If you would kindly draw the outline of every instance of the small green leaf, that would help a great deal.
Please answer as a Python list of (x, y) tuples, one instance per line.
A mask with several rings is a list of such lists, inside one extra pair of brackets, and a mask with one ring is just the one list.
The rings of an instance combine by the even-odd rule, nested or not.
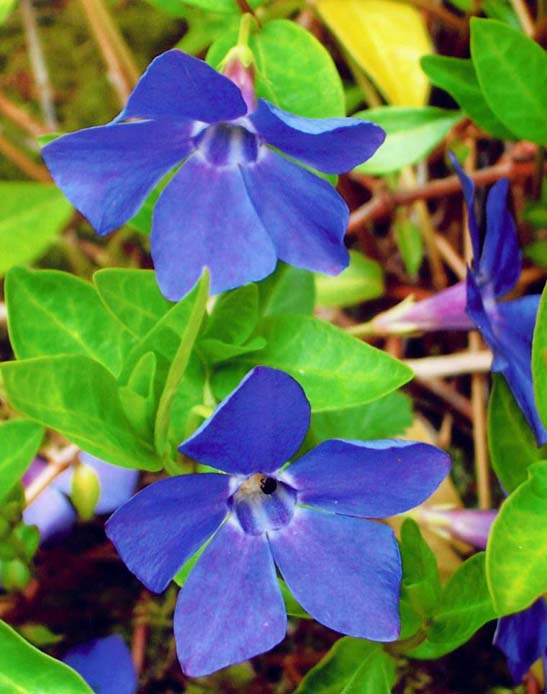
[(537, 447), (535, 437), (514, 398), (504, 378), (498, 374), (492, 374), (493, 386), (490, 398), (488, 413), (488, 438), (493, 468), (497, 476), (507, 493), (511, 492), (528, 478), (527, 470), (529, 466), (539, 460), (547, 458), (547, 446)]
[(496, 20), (473, 18), (471, 22), (471, 52), (473, 63), (482, 92), (489, 106), (502, 123), (520, 138), (547, 145), (547, 55), (541, 47), (522, 32)]
[[(238, 6), (236, 0), (181, 0), (187, 5), (212, 12), (221, 13), (235, 13), (239, 12)], [(264, 2), (264, 0), (248, 0), (248, 5), (254, 9)]]
[(93, 286), (87, 282), (71, 274), (54, 270), (30, 270), (14, 267), (8, 274), (6, 280), (6, 293), (10, 339), (15, 353), (19, 360), (42, 356), (64, 354), (81, 354), (96, 360), (115, 374), (120, 371), (123, 357), (130, 347), (133, 340), (122, 324), (105, 309)]
[(396, 171), (407, 165), (413, 164), (423, 159), (438, 145), (451, 129), (462, 117), (462, 113), (431, 107), (416, 108), (393, 106), (385, 106), (358, 112), (354, 116), (380, 125), (386, 132), (387, 136), (385, 142), (369, 160), (355, 169), (359, 172), (378, 175), (382, 175)]
[(0, 276), (15, 265), (30, 262), (41, 256), (54, 240), (70, 217), (73, 208), (57, 187), (50, 184), (11, 182), (0, 182)]
[(141, 438), (132, 428), (122, 408), (115, 379), (104, 367), (85, 356), (77, 355), (62, 355), (0, 364), (8, 397), (13, 406), (41, 424), (54, 429), (92, 455), (123, 467), (152, 470), (162, 467), (149, 441)]
[[(547, 268), (547, 240), (538, 240), (531, 243), (524, 248), (524, 254), (529, 258), (537, 265), (543, 268)], [(546, 212), (546, 217), (544, 226), (547, 226), (547, 209)]]
[(418, 227), (409, 220), (405, 219), (396, 223), (395, 230), (395, 236), (398, 248), (404, 262), (407, 272), (411, 275), (415, 275), (418, 271), (422, 263), (424, 255), (424, 246), (422, 233)]
[(393, 392), (369, 403), (352, 408), (313, 413), (311, 427), (316, 440), (321, 441), (336, 438), (362, 440), (369, 440), (389, 438), (402, 434), (407, 427), (412, 423), (412, 403), (409, 397), (400, 392)]
[(483, 95), (471, 60), (462, 59), (436, 55), (424, 56), (421, 60), (421, 67), (434, 85), (447, 91), (472, 120), (481, 128), (495, 137), (502, 140), (509, 140), (516, 139), (514, 133), (507, 129), (491, 109)]
[(199, 352), (203, 357), (208, 365), (214, 366), (248, 353), (263, 349), (267, 342), (263, 338), (257, 337), (252, 339), (244, 345), (235, 345), (212, 339), (204, 339), (199, 342)]
[(311, 272), (290, 266), (280, 262), (274, 273), (258, 284), (259, 291), (260, 313), (265, 316), (287, 313), (292, 313), (308, 315), (312, 315), (315, 304), (315, 283), (314, 276)]
[(295, 693), (298, 694), (390, 694), (395, 680), (394, 660), (383, 650), (382, 644), (350, 637), (345, 637), (338, 640), (324, 658), (306, 674)]
[(428, 628), (426, 641), (409, 654), (413, 657), (429, 659), (436, 658), (453, 650), (468, 640), (485, 623), (496, 618), (485, 575), (485, 552), (480, 552), (467, 559), (452, 575), (446, 584), (434, 613), (430, 627)]
[(432, 615), (439, 601), (441, 594), (441, 583), (435, 555), (423, 538), (418, 525), (414, 520), (406, 518), (401, 528), (401, 538), (400, 547), (403, 566), (402, 598), (406, 599), (424, 620)]
[(257, 284), (252, 283), (220, 295), (216, 301), (203, 333), (203, 339), (214, 339), (228, 344), (241, 345), (251, 336), (257, 324), (259, 316), (259, 293)]
[(141, 270), (109, 268), (95, 272), (93, 279), (95, 285), (104, 304), (126, 327), (137, 338), (141, 340), (174, 305), (163, 297), (156, 282), (155, 273), (150, 270)]
[(145, 432), (152, 437), (154, 429), (154, 423), (156, 411), (155, 406), (155, 396), (154, 387), (157, 363), (156, 356), (153, 352), (146, 352), (135, 365), (129, 376), (127, 385), (120, 387), (119, 394), (125, 413), (137, 431)]
[(410, 369), (384, 352), (362, 342), (330, 324), (308, 316), (290, 315), (279, 315), (264, 319), (259, 328), (259, 335), (266, 339), (267, 345), (263, 350), (245, 355), (226, 367), (221, 368), (213, 377), (213, 389), (222, 397), (226, 396), (249, 370), (259, 364), (283, 370), (298, 380), (303, 387), (314, 411), (342, 409), (370, 402), (391, 392), (412, 378), (412, 373)]
[(528, 480), (518, 487), (502, 505), (498, 515), (491, 528), (487, 550), (487, 577), (495, 608), (499, 616), (513, 613), (525, 609), (540, 596), (547, 591), (547, 547), (545, 541), (545, 530), (547, 522), (547, 460), (532, 465), (529, 469), (530, 476)]
[(14, 630), (4, 622), (0, 620), (0, 693), (5, 694), (68, 694), (94, 694), (80, 675), (63, 663), (43, 653), (27, 642)]
[(543, 292), (538, 311), (534, 332), (532, 348), (532, 368), (535, 396), (539, 414), (545, 426), (547, 427), (547, 284)]
[(7, 497), (15, 485), (20, 479), (38, 451), (44, 434), (43, 428), (33, 422), (22, 420), (10, 420), (0, 424), (0, 504)]
[(384, 291), (384, 273), (379, 263), (366, 257), (362, 254), (354, 251), (350, 251), (350, 265), (336, 277), (320, 274), (315, 274), (316, 303), (321, 306), (351, 306), (381, 296)]
[[(341, 116), (345, 115), (345, 101), (342, 83), (330, 54), (315, 37), (296, 23), (288, 20), (280, 19), (266, 22), (261, 29), (251, 35), (249, 45), (255, 57), (255, 83), (257, 96), (265, 98), (284, 109), (298, 115), (317, 118)], [(229, 50), (236, 45), (238, 34), (237, 28), (222, 35), (211, 47), (207, 55), (207, 60), (213, 67), (218, 68)]]

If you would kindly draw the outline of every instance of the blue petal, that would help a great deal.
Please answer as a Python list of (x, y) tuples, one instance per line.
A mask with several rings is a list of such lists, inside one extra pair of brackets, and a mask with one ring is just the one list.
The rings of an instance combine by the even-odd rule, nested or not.
[(291, 156), (321, 171), (334, 174), (346, 172), (370, 158), (385, 140), (385, 133), (378, 125), (355, 118), (333, 118), (315, 119), (302, 117), (285, 111), (260, 98), (256, 111), (249, 117), (253, 124), (266, 141)]
[(196, 283), (204, 267), (208, 267), (211, 274), (211, 292), (217, 293), (262, 279), (273, 272), (277, 259), (273, 245), (249, 199), (238, 167), (215, 167), (206, 163), (198, 154), (188, 160), (162, 193), (154, 212), (151, 239), (151, 247), (158, 283), (164, 295), (171, 300), (178, 300)]
[(48, 487), (24, 510), (23, 517), (26, 524), (37, 526), (40, 532), (40, 539), (41, 543), (59, 540), (66, 536), (76, 522), (77, 514), (67, 498), (58, 490), (53, 487)]
[(121, 226), (137, 212), (147, 195), (161, 178), (190, 152), (193, 146), (190, 141), (190, 125), (164, 121), (160, 122), (139, 122), (120, 125), (109, 125), (86, 129), (57, 138), (43, 148), (42, 155), (56, 183), (70, 201), (90, 222), (99, 234), (106, 234)]
[(237, 388), (220, 405), (212, 416), (185, 442), (179, 448), (180, 452), (200, 462), (227, 472), (245, 474), (273, 472), (288, 460), (299, 448), (309, 427), (310, 407), (302, 388), (293, 378), (278, 370), (266, 367), (255, 367), (241, 382)]
[[(515, 223), (507, 207), (508, 180), (504, 179), (497, 182), (490, 190), (487, 201), (487, 227), (482, 251), (478, 265), (479, 282), (487, 281), (493, 283), (493, 290), (496, 297), (502, 296), (513, 288), (517, 281), (521, 271), (521, 256), (519, 248)], [(473, 265), (477, 266), (477, 260)]]
[(128, 648), (123, 639), (116, 634), (105, 638), (94, 640), (80, 645), (70, 650), (62, 659), (67, 665), (76, 670), (97, 694), (135, 694), (137, 689), (137, 674)]
[(122, 559), (130, 570), (151, 590), (157, 592), (163, 591), (180, 568), (218, 528), (228, 512), (227, 501), (230, 494), (230, 476), (214, 474), (198, 474), (181, 476), (162, 480), (149, 486), (116, 511), (106, 523), (106, 534), (116, 547)]
[(203, 61), (174, 48), (162, 54), (153, 60), (139, 81), (117, 121), (132, 118), (165, 118), (175, 120), (191, 119), (211, 123), (235, 119), (245, 114), (247, 109), (239, 89), (231, 80), (217, 72)]
[(204, 676), (229, 665), (240, 662), (271, 649), (285, 637), (287, 621), (285, 609), (278, 585), (274, 565), (265, 535), (246, 535), (233, 523), (228, 521), (219, 531), (196, 564), (179, 595), (174, 620), (177, 651), (183, 672), (191, 676)]
[(349, 264), (349, 256), (343, 241), (349, 214), (345, 202), (331, 185), (303, 168), (292, 163), (270, 150), (263, 150), (256, 164), (242, 169), (248, 192), (260, 219), (273, 241), (278, 257), (289, 264), (314, 271), (334, 275), (342, 271)]
[(498, 622), (493, 642), (503, 651), (507, 658), (510, 671), (516, 684), (520, 683), (523, 678), (535, 661), (547, 655), (547, 607), (543, 598), (540, 598), (527, 609), (521, 612), (502, 618)]
[(366, 443), (357, 441), (330, 440), (321, 444), (288, 468), (282, 477), (292, 486), (297, 489), (299, 502), (337, 513), (372, 518), (381, 518), (404, 512), (418, 505), (430, 496), (449, 472), (450, 458), (448, 454), (433, 446), (427, 444), (389, 440)]
[(475, 203), (474, 199), (475, 193), (475, 185), (472, 179), (466, 175), (454, 154), (449, 151), (449, 156), (453, 166), (460, 180), (468, 213), (468, 223), (472, 243), (474, 263), (475, 267), (478, 266), (479, 259), (481, 254), (481, 246), (479, 232), (475, 212)]
[(401, 563), (398, 547), (392, 531), (389, 527), (369, 521), (299, 508), (290, 524), (281, 530), (268, 533), (275, 561), (292, 593), (305, 610), (321, 623), (344, 634), (379, 641), (393, 641), (399, 637), (399, 617), (398, 608), (401, 579)]

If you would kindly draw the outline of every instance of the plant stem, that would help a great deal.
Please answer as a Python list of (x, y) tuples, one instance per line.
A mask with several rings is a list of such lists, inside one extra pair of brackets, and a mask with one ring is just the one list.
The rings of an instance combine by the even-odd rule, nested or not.
[(510, 0), (514, 11), (518, 18), (524, 32), (530, 37), (534, 36), (535, 29), (534, 24), (525, 2), (522, 0)]
[(58, 451), (50, 451), (45, 453), (50, 462), (29, 486), (25, 489), (25, 506), (27, 507), (48, 487), (50, 483), (74, 462), (80, 450), (76, 445), (71, 444)]
[(38, 137), (49, 132), (49, 129), (43, 124), (36, 120), (20, 107), (9, 99), (0, 91), (0, 112), (11, 121), (34, 137)]
[(51, 178), (48, 171), (44, 166), (37, 164), (18, 148), (9, 141), (4, 136), (0, 135), (0, 152), (26, 174), (31, 178), (40, 182), (50, 182)]
[(473, 351), (468, 350), (444, 356), (428, 357), (417, 359), (411, 359), (403, 360), (405, 364), (413, 370), (417, 377), (424, 379), (448, 377), (471, 373), (482, 373), (490, 371), (492, 364), (492, 353), (488, 350)]

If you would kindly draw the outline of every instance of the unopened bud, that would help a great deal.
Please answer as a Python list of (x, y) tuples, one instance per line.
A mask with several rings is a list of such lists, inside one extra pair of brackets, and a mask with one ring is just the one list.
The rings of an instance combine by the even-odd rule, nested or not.
[(101, 489), (98, 475), (92, 467), (83, 463), (79, 463), (75, 468), (72, 480), (71, 499), (81, 519), (85, 521), (92, 518), (99, 499)]
[(421, 511), (421, 518), (428, 526), (432, 530), (440, 534), (469, 544), (478, 549), (485, 549), (491, 526), (497, 514), (497, 510), (451, 509), (444, 509), (440, 507), (423, 507)]

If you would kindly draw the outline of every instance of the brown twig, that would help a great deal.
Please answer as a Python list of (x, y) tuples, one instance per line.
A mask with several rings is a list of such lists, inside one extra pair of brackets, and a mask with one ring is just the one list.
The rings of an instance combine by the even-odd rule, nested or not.
[(40, 182), (50, 182), (51, 178), (47, 169), (43, 166), (34, 162), (24, 153), (3, 136), (0, 134), (0, 152), (26, 174), (31, 178)]
[(416, 377), (415, 382), (421, 386), (447, 402), (453, 409), (468, 419), (472, 421), (472, 409), (470, 401), (456, 390), (454, 386), (439, 378), (430, 378), (424, 379)]
[(410, 359), (404, 360), (404, 363), (411, 368), (417, 376), (423, 380), (431, 378), (442, 378), (471, 373), (484, 373), (490, 371), (492, 364), (492, 354), (489, 350), (473, 351), (469, 350), (444, 356), (427, 357), (418, 359)]
[(510, 0), (513, 9), (518, 18), (524, 32), (531, 38), (535, 32), (535, 26), (529, 11), (524, 1), (522, 0)]
[(465, 19), (459, 17), (453, 14), (432, 0), (398, 0), (397, 1), (414, 6), (422, 10), (431, 16), (435, 17), (446, 26), (456, 30), (460, 34), (468, 34), (468, 25)]
[(2, 115), (34, 137), (38, 137), (49, 132), (49, 129), (43, 124), (36, 120), (20, 107), (9, 99), (0, 91), (0, 112)]
[(28, 506), (47, 488), (52, 481), (73, 463), (80, 450), (76, 445), (71, 444), (58, 451), (46, 451), (45, 454), (50, 462), (43, 470), (25, 490), (25, 505)]

